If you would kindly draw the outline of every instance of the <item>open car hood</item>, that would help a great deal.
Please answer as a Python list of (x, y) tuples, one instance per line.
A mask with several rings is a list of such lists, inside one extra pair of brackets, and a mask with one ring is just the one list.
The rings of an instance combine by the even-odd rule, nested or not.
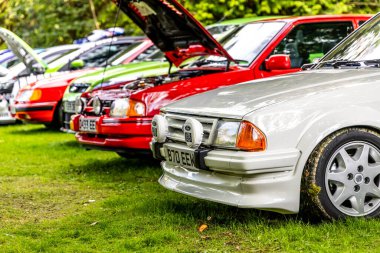
[(5, 42), (8, 47), (13, 53), (16, 56), (23, 62), (28, 69), (32, 71), (33, 69), (46, 70), (48, 66), (47, 65), (34, 51), (29, 45), (15, 34), (8, 30), (0, 27), (0, 38)]
[(190, 58), (198, 56), (212, 55), (221, 56), (233, 61), (233, 59), (226, 51), (211, 35), (186, 9), (175, 0), (113, 0), (120, 8), (124, 12), (138, 25), (160, 50), (164, 52), (169, 61), (178, 67), (181, 63)]

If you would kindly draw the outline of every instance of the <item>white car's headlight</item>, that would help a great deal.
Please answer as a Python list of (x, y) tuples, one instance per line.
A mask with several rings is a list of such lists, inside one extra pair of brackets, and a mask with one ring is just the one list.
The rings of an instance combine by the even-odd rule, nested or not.
[(100, 101), (99, 97), (95, 97), (93, 100), (93, 110), (96, 115), (100, 115), (102, 111), (103, 108), (101, 100)]
[(78, 97), (77, 97), (75, 101), (75, 113), (80, 114), (82, 113), (85, 107), (86, 101), (84, 98)]
[(217, 134), (214, 144), (216, 146), (228, 148), (236, 148), (240, 150), (251, 151), (264, 151), (267, 146), (266, 137), (262, 131), (250, 122), (246, 121), (239, 122), (229, 121), (220, 121), (218, 125)]
[(130, 106), (129, 103), (129, 99), (117, 99), (112, 103), (110, 111), (110, 116), (113, 117), (123, 118), (127, 116), (127, 112), (128, 112)]
[(234, 148), (236, 147), (236, 143), (238, 132), (239, 132), (240, 122), (230, 121), (219, 121), (218, 125), (216, 138), (213, 145), (218, 146)]

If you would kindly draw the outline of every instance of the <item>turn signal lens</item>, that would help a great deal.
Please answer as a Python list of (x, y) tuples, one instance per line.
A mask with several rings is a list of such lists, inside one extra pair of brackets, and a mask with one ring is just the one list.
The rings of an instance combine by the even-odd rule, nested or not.
[(29, 99), (31, 101), (36, 101), (40, 99), (42, 95), (42, 91), (40, 89), (37, 89), (33, 90), (33, 92)]
[(243, 121), (240, 126), (240, 127), (237, 139), (236, 147), (242, 150), (249, 151), (264, 151), (266, 148), (266, 138), (264, 134), (262, 133), (260, 129), (259, 129), (251, 123), (247, 121)]
[(129, 100), (129, 109), (127, 115), (127, 116), (132, 117), (145, 116), (145, 105), (144, 103), (132, 100)]
[(75, 131), (74, 121), (72, 120), (70, 120), (70, 130)]

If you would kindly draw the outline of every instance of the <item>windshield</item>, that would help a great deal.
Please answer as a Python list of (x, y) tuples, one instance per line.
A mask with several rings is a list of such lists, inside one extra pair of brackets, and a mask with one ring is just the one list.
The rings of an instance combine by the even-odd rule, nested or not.
[[(239, 27), (224, 37), (221, 43), (222, 45), (231, 56), (233, 58), (237, 61), (240, 66), (249, 66), (269, 43), (279, 32), (285, 25), (285, 22), (258, 22), (252, 23)], [(208, 66), (209, 65), (222, 64), (226, 64), (226, 58), (217, 56), (208, 56), (199, 60), (209, 62)]]
[(332, 51), (328, 54), (321, 60), (321, 64), (318, 64), (317, 68), (327, 65), (326, 60), (329, 64), (333, 61), (357, 61), (380, 60), (380, 15), (378, 15), (369, 22), (365, 24), (340, 44)]

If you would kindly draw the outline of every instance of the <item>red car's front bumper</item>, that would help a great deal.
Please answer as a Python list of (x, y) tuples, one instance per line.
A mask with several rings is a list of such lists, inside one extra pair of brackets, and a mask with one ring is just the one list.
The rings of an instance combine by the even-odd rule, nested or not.
[(52, 102), (32, 103), (23, 103), (15, 104), (16, 115), (15, 117), (20, 120), (29, 122), (34, 123), (50, 123), (53, 121), (54, 117), (54, 113), (57, 105), (56, 101)]
[[(96, 117), (77, 115), (72, 118), (71, 129), (77, 132), (76, 137), (77, 141), (88, 148), (108, 150), (119, 152), (123, 152), (131, 150), (138, 151), (144, 151), (142, 152), (150, 151), (149, 143), (152, 139), (151, 128), (151, 124), (152, 118), (111, 118), (104, 116)], [(95, 127), (96, 125), (96, 131), (81, 131), (80, 126), (80, 118), (85, 119), (91, 119), (96, 120)]]

